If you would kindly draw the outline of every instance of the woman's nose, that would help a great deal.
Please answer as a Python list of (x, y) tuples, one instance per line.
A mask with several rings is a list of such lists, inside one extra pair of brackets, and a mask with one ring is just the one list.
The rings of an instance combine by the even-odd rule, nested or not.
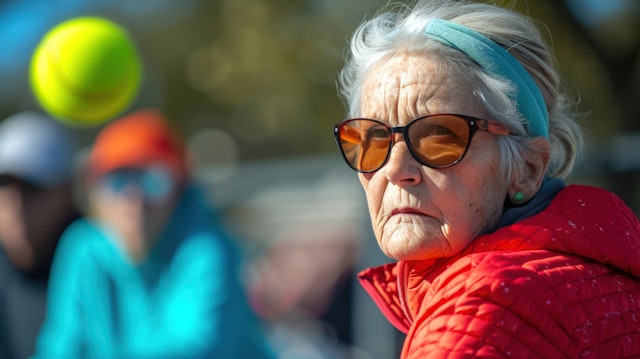
[(408, 147), (408, 145), (401, 134), (397, 133), (395, 135), (395, 142), (391, 148), (388, 161), (383, 168), (386, 176), (389, 182), (399, 185), (415, 185), (419, 183), (421, 178), (420, 169), (422, 165), (415, 160)]

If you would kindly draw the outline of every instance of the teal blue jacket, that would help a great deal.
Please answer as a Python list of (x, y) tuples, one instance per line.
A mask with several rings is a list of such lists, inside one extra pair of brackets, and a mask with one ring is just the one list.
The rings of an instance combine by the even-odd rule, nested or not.
[(225, 235), (195, 189), (188, 187), (173, 215), (167, 229), (145, 262), (134, 266), (117, 245), (110, 232), (91, 220), (81, 219), (73, 223), (64, 233), (54, 259), (47, 298), (47, 313), (36, 344), (36, 353), (33, 358), (132, 358), (271, 358), (257, 319), (250, 310), (239, 278), (240, 256), (233, 244)]

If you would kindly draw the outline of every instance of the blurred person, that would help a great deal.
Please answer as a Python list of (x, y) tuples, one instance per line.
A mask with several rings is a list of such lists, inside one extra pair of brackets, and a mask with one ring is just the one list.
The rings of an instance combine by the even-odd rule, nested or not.
[[(234, 201), (219, 199), (220, 203), (230, 203), (224, 210), (225, 218), (232, 223), (242, 223), (234, 227), (242, 238), (250, 239), (254, 248), (248, 272), (248, 292), (252, 307), (267, 325), (269, 340), (279, 358), (344, 358), (350, 352), (357, 350), (355, 333), (357, 324), (352, 311), (355, 268), (360, 257), (364, 219), (362, 196), (357, 191), (359, 184), (347, 171), (332, 160), (328, 162), (323, 158), (306, 157), (299, 160), (270, 161), (266, 163), (245, 164), (227, 181), (216, 183), (217, 194)], [(332, 223), (329, 229), (326, 225), (328, 220)]]
[(162, 113), (152, 109), (144, 109), (130, 114), (109, 124), (98, 134), (85, 165), (88, 216), (73, 223), (64, 233), (53, 263), (47, 315), (37, 342), (35, 358), (264, 358), (270, 355), (257, 320), (249, 308), (239, 275), (241, 260), (239, 251), (228, 237), (203, 199), (203, 195), (191, 179), (186, 150), (179, 135), (172, 131)]
[(0, 123), (0, 358), (26, 358), (33, 354), (36, 337), (44, 317), (47, 285), (50, 266), (59, 237), (65, 228), (79, 216), (74, 201), (72, 186), (73, 165), (76, 148), (75, 138), (71, 131), (48, 117), (35, 111), (24, 111), (9, 117)]
[(362, 271), (359, 279), (392, 324), (406, 335), (401, 358), (623, 358), (640, 357), (640, 221), (618, 196), (602, 189), (580, 185), (566, 185), (563, 179), (568, 176), (581, 149), (582, 135), (567, 95), (562, 91), (551, 51), (530, 19), (514, 11), (484, 3), (439, 0), (419, 1), (365, 21), (353, 34), (349, 56), (340, 76), (341, 93), (348, 105), (349, 118), (335, 125), (335, 136), (345, 161), (358, 175), (367, 199), (372, 226), (381, 250), (397, 262)]
[[(249, 289), (249, 293), (253, 306), (261, 317), (270, 324), (271, 329), (270, 338), (277, 353), (282, 357), (290, 357), (292, 350), (302, 357), (325, 358), (333, 358), (344, 357), (353, 344), (351, 331), (353, 326), (351, 308), (353, 300), (350, 279), (356, 274), (353, 270), (359, 252), (359, 244), (352, 227), (339, 225), (345, 218), (335, 219), (333, 228), (329, 229), (316, 223), (296, 223), (290, 220), (290, 225), (255, 264), (254, 273)], [(337, 210), (335, 214), (345, 214), (344, 211)], [(327, 213), (323, 218), (335, 215)]]

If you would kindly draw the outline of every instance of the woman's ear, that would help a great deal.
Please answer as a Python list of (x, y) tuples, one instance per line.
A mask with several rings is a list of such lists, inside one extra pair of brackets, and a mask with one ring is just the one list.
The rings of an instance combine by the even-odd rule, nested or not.
[(519, 205), (528, 202), (539, 190), (549, 164), (550, 158), (550, 145), (547, 138), (543, 137), (536, 137), (528, 141), (529, 152), (524, 159), (524, 167), (522, 172), (515, 172), (513, 173), (509, 190), (509, 197), (512, 203)]

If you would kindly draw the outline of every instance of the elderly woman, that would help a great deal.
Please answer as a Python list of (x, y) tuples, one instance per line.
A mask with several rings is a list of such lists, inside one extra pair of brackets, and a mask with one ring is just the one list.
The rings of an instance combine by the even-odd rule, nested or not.
[(580, 129), (570, 115), (568, 98), (561, 91), (551, 52), (530, 20), (512, 11), (486, 4), (457, 1), (422, 1), (397, 13), (383, 13), (361, 25), (352, 37), (350, 54), (339, 80), (350, 118), (335, 125), (335, 136), (346, 163), (358, 173), (368, 201), (375, 236), (382, 251), (397, 262), (361, 272), (360, 281), (390, 322), (406, 335), (401, 358), (463, 357), (570, 358), (631, 357), (640, 356), (640, 224), (635, 214), (615, 195), (600, 189), (577, 185), (565, 186), (563, 179), (570, 173), (582, 142)]

